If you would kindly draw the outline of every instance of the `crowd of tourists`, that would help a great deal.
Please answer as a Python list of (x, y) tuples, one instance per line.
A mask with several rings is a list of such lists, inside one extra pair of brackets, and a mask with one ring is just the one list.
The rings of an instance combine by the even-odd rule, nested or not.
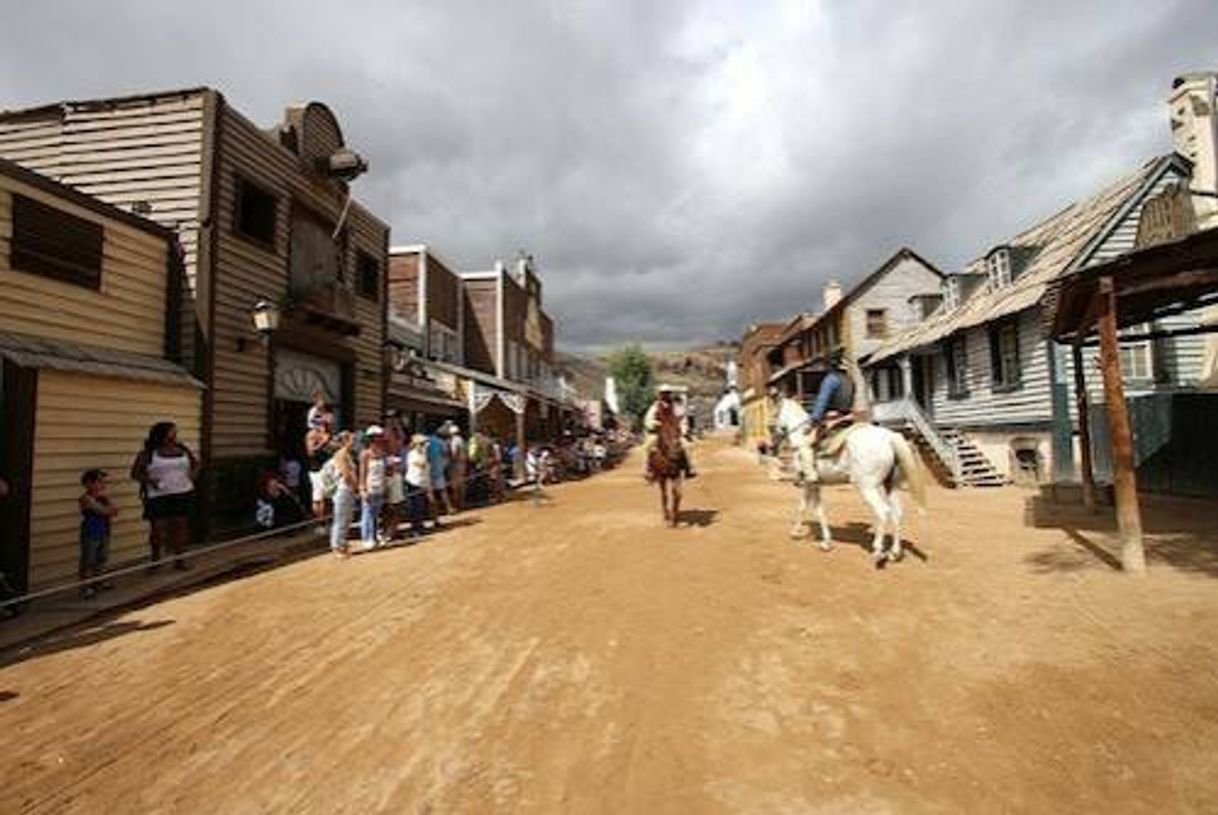
[[(368, 550), (400, 540), (412, 540), (444, 526), (447, 519), (467, 509), (500, 502), (523, 474), (523, 482), (540, 485), (594, 474), (617, 461), (633, 441), (629, 434), (565, 432), (557, 442), (531, 445), (524, 449), (481, 430), (466, 438), (455, 421), (442, 421), (419, 432), (411, 432), (398, 411), (388, 411), (382, 424), (373, 424), (358, 432), (336, 429), (334, 409), (318, 393), (306, 416), (307, 429), (299, 455), (284, 451), (275, 468), (263, 472), (258, 482), (254, 521), (261, 528), (272, 529), (312, 524), (319, 535), (328, 535), (332, 551), (340, 558), (348, 557), (353, 547), (351, 528), (358, 528), (358, 548)], [(153, 424), (130, 469), (129, 477), (138, 484), (143, 518), (148, 523), (150, 556), (147, 571), (156, 572), (167, 559), (174, 570), (190, 569), (185, 553), (191, 538), (200, 466), (196, 454), (178, 438), (178, 427), (170, 421)], [(103, 576), (109, 555), (111, 526), (120, 509), (109, 493), (109, 473), (95, 468), (81, 473), (79, 572), (82, 596), (89, 597), (113, 587)], [(0, 478), (0, 500), (8, 493), (9, 484)]]

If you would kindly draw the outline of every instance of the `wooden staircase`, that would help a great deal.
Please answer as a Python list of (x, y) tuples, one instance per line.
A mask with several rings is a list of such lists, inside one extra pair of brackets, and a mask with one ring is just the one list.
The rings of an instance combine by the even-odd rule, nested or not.
[(892, 402), (880, 403), (873, 406), (873, 421), (900, 432), (914, 443), (924, 460), (942, 483), (951, 487), (969, 486), (974, 487), (1003, 486), (1007, 481), (992, 465), (981, 450), (954, 428), (941, 429), (934, 426), (916, 404), (910, 400), (905, 399)]
[(959, 486), (985, 487), (1002, 486), (1007, 483), (1006, 479), (992, 464), (981, 450), (954, 428), (945, 428), (940, 430), (940, 435), (955, 449), (959, 464)]

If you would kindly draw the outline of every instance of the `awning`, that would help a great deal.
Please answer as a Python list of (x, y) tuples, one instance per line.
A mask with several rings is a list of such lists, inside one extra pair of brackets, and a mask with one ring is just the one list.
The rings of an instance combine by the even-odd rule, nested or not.
[(204, 384), (193, 376), (183, 367), (167, 359), (150, 355), (88, 347), (61, 340), (0, 332), (0, 356), (21, 367), (44, 369), (205, 389)]

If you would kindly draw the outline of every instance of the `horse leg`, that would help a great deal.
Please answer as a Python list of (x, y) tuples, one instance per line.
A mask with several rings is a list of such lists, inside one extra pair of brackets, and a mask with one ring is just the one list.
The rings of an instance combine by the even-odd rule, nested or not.
[(672, 503), (671, 518), (670, 522), (672, 527), (677, 527), (680, 517), (680, 509), (682, 498), (681, 478), (679, 476), (673, 480), (672, 487)]
[(860, 492), (864, 500), (872, 510), (875, 520), (875, 526), (871, 548), (871, 555), (877, 565), (882, 564), (885, 558), (883, 545), (889, 514), (888, 505), (880, 486), (875, 485), (860, 486)]
[(797, 540), (803, 537), (805, 521), (805, 515), (809, 499), (809, 485), (806, 481), (800, 488), (800, 498), (797, 504), (795, 513), (789, 535), (793, 540)]
[(819, 547), (822, 551), (829, 551), (833, 548), (831, 536), (824, 509), (819, 483), (813, 482), (805, 487), (805, 495), (810, 496), (812, 500), (813, 509), (820, 528), (821, 536)]
[(903, 547), (901, 529), (902, 511), (898, 494), (895, 485), (888, 492), (889, 515), (892, 535), (892, 543), (887, 556), (890, 561), (895, 562), (900, 560), (903, 556)]
[(670, 519), (668, 495), (668, 484), (667, 479), (658, 476), (657, 480), (658, 484), (664, 522), (668, 523)]

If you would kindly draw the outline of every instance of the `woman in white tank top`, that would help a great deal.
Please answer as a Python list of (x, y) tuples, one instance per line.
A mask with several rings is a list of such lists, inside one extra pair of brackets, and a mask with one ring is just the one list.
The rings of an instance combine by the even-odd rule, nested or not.
[[(140, 483), (145, 507), (144, 516), (150, 523), (151, 570), (158, 568), (164, 547), (176, 556), (181, 555), (190, 540), (190, 520), (194, 512), (195, 480), (198, 475), (198, 463), (192, 452), (177, 439), (177, 426), (170, 422), (160, 422), (151, 428), (143, 450), (137, 457), (131, 471), (131, 476)], [(187, 569), (189, 565), (180, 557), (174, 557), (174, 568)]]

